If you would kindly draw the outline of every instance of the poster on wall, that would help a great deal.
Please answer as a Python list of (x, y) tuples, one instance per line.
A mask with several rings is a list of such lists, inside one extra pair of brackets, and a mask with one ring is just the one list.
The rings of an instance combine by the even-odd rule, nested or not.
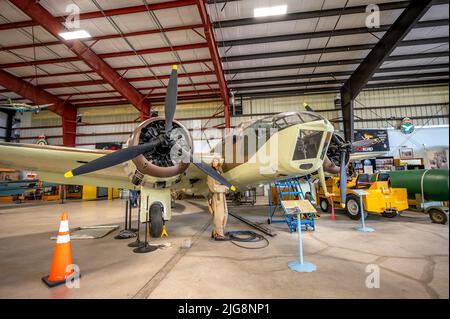
[(390, 150), (389, 143), (388, 134), (387, 130), (367, 129), (358, 129), (354, 131), (354, 141), (365, 140), (369, 139), (374, 140), (374, 144), (368, 147), (355, 147), (353, 152), (387, 152)]
[(429, 168), (441, 168), (448, 169), (448, 164), (447, 151), (445, 150), (437, 150), (435, 151), (428, 151), (427, 154), (427, 158), (429, 166)]
[(400, 159), (413, 159), (414, 157), (414, 153), (412, 148), (400, 148), (399, 151), (399, 155)]

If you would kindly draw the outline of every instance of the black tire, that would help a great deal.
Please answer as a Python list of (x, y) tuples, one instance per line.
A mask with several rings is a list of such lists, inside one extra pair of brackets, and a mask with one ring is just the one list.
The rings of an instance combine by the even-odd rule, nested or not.
[(398, 212), (396, 211), (392, 212), (386, 212), (381, 214), (383, 217), (388, 218), (393, 218), (397, 216), (398, 214)]
[(324, 212), (331, 212), (331, 207), (327, 199), (323, 198), (321, 198), (319, 203), (320, 205), (320, 209)]
[(162, 204), (158, 203), (155, 203), (151, 205), (150, 210), (150, 233), (151, 237), (156, 238), (160, 238), (162, 233), (163, 227), (163, 208)]
[(438, 209), (431, 209), (429, 212), (430, 219), (431, 219), (433, 223), (441, 224), (445, 225), (447, 223), (448, 219), (446, 213)]
[(360, 201), (358, 197), (354, 195), (348, 195), (346, 201), (346, 212), (349, 217), (353, 220), (360, 220), (361, 216), (361, 210)]

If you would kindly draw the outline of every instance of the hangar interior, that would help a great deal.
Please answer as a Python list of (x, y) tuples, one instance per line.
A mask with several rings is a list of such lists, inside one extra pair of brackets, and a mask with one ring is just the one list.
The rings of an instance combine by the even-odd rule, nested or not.
[[(390, 1), (390, 0), (0, 0), (0, 298), (448, 298), (449, 1)], [(227, 195), (229, 216), (226, 230), (254, 230), (266, 239), (243, 244), (235, 241), (216, 242), (210, 238), (212, 223), (206, 200), (198, 190), (188, 194), (172, 192), (172, 219), (167, 224), (168, 237), (148, 239), (158, 250), (139, 255), (126, 245), (137, 238), (147, 239), (149, 224), (141, 208), (131, 207), (129, 187), (89, 182), (89, 173), (82, 184), (61, 182), (64, 172), (55, 172), (61, 179), (41, 178), (40, 167), (65, 166), (63, 159), (46, 163), (40, 152), (59, 146), (107, 153), (122, 149), (144, 121), (158, 117), (168, 120), (173, 109), (166, 109), (174, 65), (178, 65), (178, 98), (175, 119), (192, 137), (192, 154), (211, 154), (226, 136), (256, 120), (276, 118), (279, 113), (306, 112), (309, 108), (350, 143), (367, 137), (375, 144), (354, 149), (345, 154), (350, 155), (346, 175), (354, 177), (349, 181), (347, 201), (358, 187), (358, 176), (370, 176), (362, 206), (355, 200), (356, 213), (345, 209), (325, 195), (316, 167), (304, 174), (290, 172), (265, 176), (262, 172), (260, 181), (240, 187), (241, 174), (224, 164), (224, 177), (239, 187), (236, 193)], [(60, 214), (68, 212), (71, 230), (85, 226), (118, 225), (103, 238), (71, 240), (74, 263), (82, 270), (81, 288), (49, 288), (39, 279), (49, 272)], [(300, 177), (298, 201), (307, 192), (318, 212), (303, 232), (303, 253), (318, 269), (312, 273), (298, 273), (289, 269), (288, 262), (298, 256), (297, 232), (291, 229), (299, 220), (286, 212), (277, 181)], [(370, 209), (371, 192), (384, 194), (400, 187), (407, 206), (401, 209), (386, 201), (386, 209), (379, 213)], [(367, 266), (376, 265), (380, 270), (380, 287), (366, 287)], [(62, 31), (87, 30), (88, 37), (65, 40)], [(353, 228), (365, 220), (375, 232), (357, 232)], [(131, 230), (135, 235), (127, 240), (114, 240), (121, 230)], [(22, 144), (32, 144), (27, 154), (14, 151)], [(125, 207), (129, 202), (132, 222), (124, 222)], [(278, 205), (279, 223), (272, 222), (272, 207)], [(74, 161), (67, 171), (92, 159)], [(388, 182), (373, 179), (392, 172)], [(339, 174), (327, 178), (328, 189)], [(354, 161), (349, 153), (362, 156)]]

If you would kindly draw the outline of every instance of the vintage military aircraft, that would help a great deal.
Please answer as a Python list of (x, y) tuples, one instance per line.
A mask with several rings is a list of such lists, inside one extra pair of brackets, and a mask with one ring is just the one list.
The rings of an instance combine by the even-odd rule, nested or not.
[[(152, 235), (157, 236), (161, 233), (163, 223), (171, 219), (171, 190), (205, 195), (208, 191), (206, 181), (208, 175), (214, 178), (231, 190), (242, 190), (279, 179), (310, 174), (317, 172), (323, 189), (326, 189), (324, 172), (337, 173), (346, 178), (346, 166), (349, 162), (352, 145), (334, 134), (334, 128), (329, 121), (311, 110), (300, 112), (283, 113), (249, 122), (243, 123), (236, 129), (227, 133), (223, 140), (209, 154), (194, 154), (191, 134), (182, 124), (174, 119), (177, 100), (177, 69), (174, 65), (170, 78), (165, 99), (165, 117), (153, 117), (141, 123), (133, 132), (127, 142), (127, 147), (116, 151), (100, 150), (91, 150), (63, 147), (4, 143), (0, 143), (0, 166), (7, 167), (35, 170), (41, 180), (63, 184), (84, 185), (92, 185), (140, 190), (142, 202), (141, 207), (141, 220), (145, 220), (146, 213), (149, 208), (151, 221), (150, 228)], [(218, 155), (223, 159), (223, 175), (219, 174), (210, 167), (211, 160)], [(345, 190), (342, 195), (345, 204)]]
[(7, 101), (6, 103), (0, 104), (0, 110), (14, 111), (18, 113), (22, 114), (26, 112), (32, 112), (36, 114), (40, 112), (42, 110), (49, 107), (50, 106), (54, 104), (31, 105), (24, 103), (19, 103), (13, 102), (11, 98), (7, 97)]

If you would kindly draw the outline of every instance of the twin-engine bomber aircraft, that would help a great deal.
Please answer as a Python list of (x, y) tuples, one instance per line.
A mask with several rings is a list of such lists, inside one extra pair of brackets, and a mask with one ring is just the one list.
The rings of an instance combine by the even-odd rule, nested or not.
[[(222, 141), (208, 154), (194, 154), (191, 134), (182, 124), (174, 119), (177, 101), (177, 67), (173, 66), (165, 101), (165, 118), (153, 117), (141, 123), (134, 131), (126, 143), (127, 147), (118, 151), (91, 150), (63, 147), (5, 143), (0, 143), (0, 166), (37, 171), (40, 180), (56, 183), (78, 185), (90, 185), (141, 190), (141, 220), (145, 220), (146, 208), (150, 209), (151, 223), (150, 229), (153, 236), (159, 236), (162, 224), (171, 219), (171, 190), (193, 194), (206, 194), (208, 190), (206, 180), (208, 175), (225, 185), (232, 191), (241, 190), (288, 177), (303, 176), (317, 172), (322, 186), (326, 191), (325, 172), (333, 174), (340, 173), (342, 179), (346, 179), (346, 166), (349, 162), (352, 145), (335, 134), (331, 123), (307, 107), (309, 111), (284, 113), (241, 124), (238, 129), (224, 137)], [(224, 160), (222, 176), (210, 167), (211, 160), (218, 155)], [(341, 202), (345, 203), (345, 188), (341, 195)]]
[(43, 110), (54, 104), (33, 105), (31, 105), (24, 103), (19, 103), (13, 102), (11, 98), (7, 97), (7, 103), (0, 104), (0, 110), (11, 111), (13, 111), (22, 114), (28, 112), (32, 112), (36, 114)]

